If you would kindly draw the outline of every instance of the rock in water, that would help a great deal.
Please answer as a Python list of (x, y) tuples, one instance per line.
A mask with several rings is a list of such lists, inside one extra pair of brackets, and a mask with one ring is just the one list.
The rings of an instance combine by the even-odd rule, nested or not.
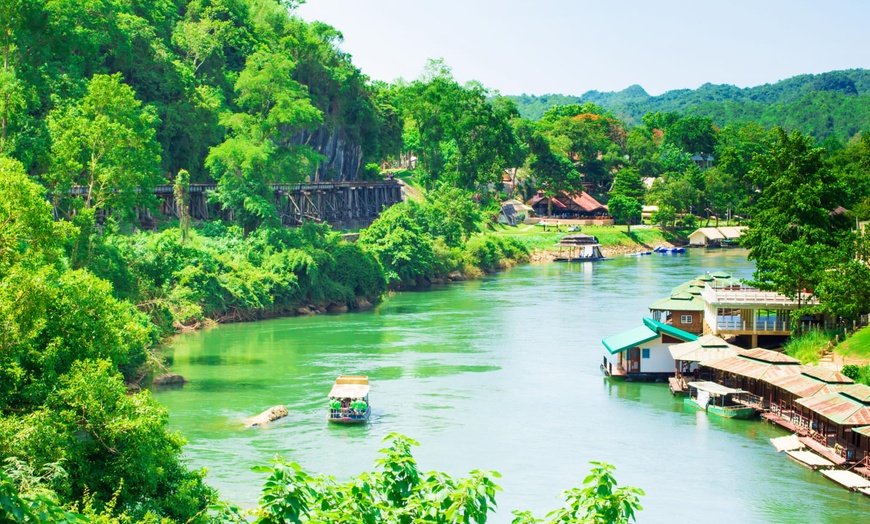
[(188, 381), (181, 375), (169, 373), (170, 374), (163, 374), (156, 376), (153, 380), (152, 384), (156, 386), (175, 385), (182, 385)]
[(262, 426), (270, 422), (284, 417), (288, 415), (288, 411), (285, 406), (279, 405), (268, 409), (256, 416), (249, 418), (246, 422), (244, 427), (249, 428), (255, 426)]

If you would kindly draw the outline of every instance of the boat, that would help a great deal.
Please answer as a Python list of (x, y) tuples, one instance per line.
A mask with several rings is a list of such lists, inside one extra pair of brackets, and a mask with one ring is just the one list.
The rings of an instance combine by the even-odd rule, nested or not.
[(685, 253), (686, 249), (683, 247), (669, 247), (659, 246), (654, 249), (654, 252), (661, 254), (680, 254)]
[(757, 410), (753, 407), (747, 406), (736, 401), (735, 397), (748, 392), (738, 389), (733, 389), (710, 381), (697, 381), (688, 383), (689, 389), (689, 396), (684, 400), (684, 404), (726, 418), (748, 419), (755, 415)]
[(629, 253), (624, 256), (631, 257), (642, 256), (651, 255), (653, 251), (642, 251), (644, 252)]
[(600, 260), (605, 258), (601, 252), (597, 237), (583, 234), (575, 234), (563, 236), (556, 245), (560, 250), (560, 255), (554, 258), (555, 261), (578, 262)]
[(370, 388), (367, 376), (342, 375), (337, 378), (328, 396), (329, 400), (328, 422), (340, 424), (364, 424), (369, 420), (371, 413), (371, 407), (369, 401), (369, 392)]

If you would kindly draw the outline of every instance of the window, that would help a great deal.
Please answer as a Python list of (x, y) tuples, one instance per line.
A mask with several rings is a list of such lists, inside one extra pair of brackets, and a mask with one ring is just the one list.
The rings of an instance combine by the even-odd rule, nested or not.
[(685, 325), (686, 324), (692, 324), (693, 320), (692, 315), (680, 315), (680, 323)]
[(650, 348), (642, 348), (642, 358), (646, 359), (650, 358)]

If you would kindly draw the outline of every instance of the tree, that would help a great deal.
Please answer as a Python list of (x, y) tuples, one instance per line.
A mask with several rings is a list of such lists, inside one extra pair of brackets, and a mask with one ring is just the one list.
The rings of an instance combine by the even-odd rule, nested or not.
[[(583, 177), (578, 173), (573, 164), (568, 158), (557, 154), (552, 151), (548, 140), (545, 136), (536, 131), (529, 137), (530, 165), (531, 172), (535, 179), (537, 187), (547, 196), (551, 198), (563, 191), (570, 193), (582, 190), (583, 184)], [(552, 202), (548, 210), (548, 215), (552, 213)]]
[(417, 204), (408, 201), (392, 206), (384, 211), (372, 225), (361, 232), (358, 243), (377, 255), (382, 264), (389, 283), (394, 286), (399, 285), (414, 288), (422, 279), (431, 275), (435, 259), (432, 238), (420, 225), (415, 215), (418, 211)]
[[(160, 148), (155, 139), (155, 128), (157, 121), (153, 108), (143, 107), (130, 86), (122, 83), (120, 74), (110, 75), (95, 75), (87, 85), (87, 94), (80, 99), (55, 110), (49, 115), (48, 124), (52, 140), (52, 167), (46, 178), (51, 185), (55, 198), (72, 206), (65, 209), (70, 212), (79, 207), (89, 210), (112, 210), (126, 218), (132, 218), (134, 208), (149, 206), (153, 200), (153, 188), (160, 180)], [(83, 198), (70, 201), (72, 186), (80, 186), (84, 191)]]
[(252, 231), (262, 223), (276, 223), (277, 219), (271, 182), (299, 182), (312, 173), (321, 157), (308, 146), (293, 143), (293, 137), (299, 131), (312, 128), (322, 121), (321, 112), (312, 106), (303, 86), (292, 78), (295, 63), (283, 53), (258, 50), (247, 58), (245, 68), (236, 80), (237, 104), (244, 111), (223, 116), (222, 123), (232, 131), (232, 135), (221, 144), (211, 149), (205, 164), (218, 183), (218, 191), (211, 195), (212, 200), (231, 210), (246, 232)]
[(609, 213), (617, 223), (625, 223), (628, 227), (628, 232), (630, 232), (630, 225), (640, 220), (642, 215), (642, 204), (632, 197), (621, 195), (616, 195), (609, 200), (608, 205), (608, 209)]
[(646, 192), (646, 188), (644, 184), (639, 169), (629, 167), (622, 169), (616, 174), (612, 188), (610, 192), (611, 197), (618, 195), (627, 196), (639, 201), (643, 199)]
[(52, 219), (51, 206), (45, 198), (45, 189), (29, 180), (19, 162), (0, 156), (0, 277), (4, 277), (9, 269), (21, 262), (25, 262), (31, 267), (60, 260), (62, 243), (69, 232), (68, 224), (56, 222)]
[(778, 127), (775, 141), (766, 154), (757, 157), (755, 166), (750, 174), (762, 193), (752, 211), (752, 220), (742, 239), (742, 244), (750, 249), (748, 258), (756, 262), (754, 282), (764, 289), (772, 289), (800, 301), (803, 292), (815, 289), (827, 269), (833, 266), (832, 257), (843, 250), (839, 248), (850, 237), (849, 221), (833, 212), (843, 195), (843, 187), (825, 163), (824, 149), (815, 147), (812, 139), (796, 131), (789, 135)]
[(690, 154), (712, 154), (717, 144), (716, 131), (711, 118), (690, 116), (680, 118), (663, 129), (665, 143), (673, 145)]

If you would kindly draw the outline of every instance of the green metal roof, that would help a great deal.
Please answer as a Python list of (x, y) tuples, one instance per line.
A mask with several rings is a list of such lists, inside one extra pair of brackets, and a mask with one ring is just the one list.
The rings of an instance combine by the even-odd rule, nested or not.
[(608, 350), (612, 354), (618, 353), (655, 339), (664, 334), (689, 342), (697, 340), (697, 336), (681, 330), (672, 326), (658, 322), (646, 316), (643, 320), (643, 325), (627, 331), (603, 339), (602, 343)]
[(692, 295), (687, 293), (679, 293), (660, 300), (649, 306), (649, 310), (664, 311), (704, 311), (704, 302), (700, 297), (696, 298)]
[(648, 317), (644, 317), (643, 321), (646, 326), (660, 334), (664, 333), (675, 338), (688, 342), (697, 340), (698, 336), (679, 329), (667, 324), (662, 323)]
[(612, 355), (655, 339), (660, 336), (660, 334), (644, 325), (632, 329), (603, 339), (602, 343)]

